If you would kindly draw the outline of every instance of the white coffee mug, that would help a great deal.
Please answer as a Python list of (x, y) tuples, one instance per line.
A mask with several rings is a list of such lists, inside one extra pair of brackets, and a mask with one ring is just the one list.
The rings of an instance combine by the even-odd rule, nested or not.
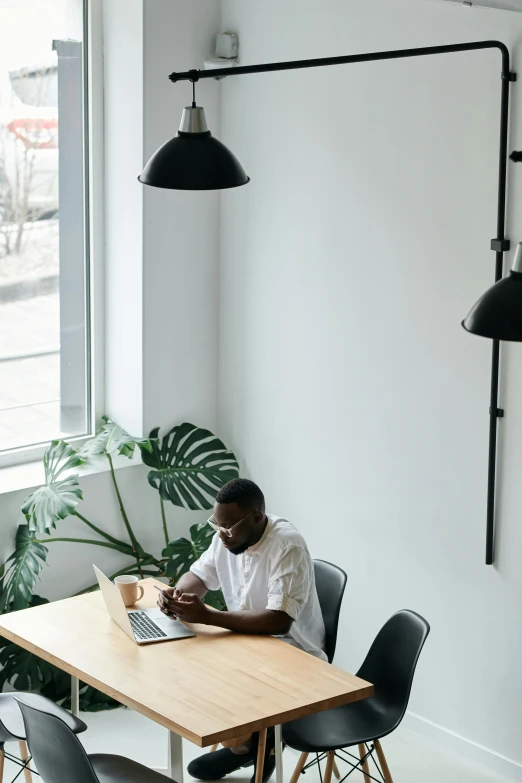
[(138, 577), (133, 575), (122, 575), (115, 578), (115, 584), (121, 592), (126, 607), (134, 605), (139, 600), (143, 597), (144, 591), (144, 587), (138, 584)]

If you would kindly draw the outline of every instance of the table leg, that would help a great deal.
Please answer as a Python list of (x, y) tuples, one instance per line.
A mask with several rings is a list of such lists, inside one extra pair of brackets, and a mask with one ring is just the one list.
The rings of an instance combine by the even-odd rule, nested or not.
[(256, 768), (255, 783), (262, 783), (263, 777), (266, 742), (267, 729), (260, 729), (259, 736)]
[(71, 676), (71, 711), (74, 716), (78, 716), (79, 710), (79, 682), (78, 678)]
[(283, 756), (282, 733), (282, 726), (278, 724), (275, 728), (275, 744), (276, 766), (276, 783), (283, 783)]
[(181, 737), (173, 732), (169, 732), (168, 743), (168, 771), (167, 776), (179, 783), (183, 783), (183, 764), (182, 741)]

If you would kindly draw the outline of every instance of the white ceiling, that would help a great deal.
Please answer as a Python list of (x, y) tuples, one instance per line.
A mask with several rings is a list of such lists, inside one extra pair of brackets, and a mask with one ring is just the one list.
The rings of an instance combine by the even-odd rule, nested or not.
[(448, 2), (458, 3), (462, 5), (471, 5), (481, 7), (487, 7), (513, 11), (522, 12), (522, 0), (472, 0), (472, 2), (468, 2), (467, 0), (445, 0)]

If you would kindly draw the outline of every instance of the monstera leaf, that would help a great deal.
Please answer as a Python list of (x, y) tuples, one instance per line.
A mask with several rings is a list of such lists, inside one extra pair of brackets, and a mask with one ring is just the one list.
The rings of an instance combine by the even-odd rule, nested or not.
[(103, 423), (97, 431), (95, 436), (83, 445), (78, 452), (81, 456), (86, 458), (116, 453), (131, 458), (134, 453), (137, 444), (145, 451), (151, 451), (150, 443), (145, 439), (140, 440), (132, 437), (124, 430), (107, 416), (102, 416)]
[(191, 526), (190, 531), (191, 538), (180, 537), (170, 542), (166, 548), (162, 551), (162, 556), (169, 559), (165, 565), (165, 573), (171, 579), (176, 580), (189, 570), (191, 566), (208, 548), (213, 537), (213, 531), (207, 524), (196, 524)]
[(79, 453), (75, 450), (66, 442), (62, 440), (54, 440), (50, 445), (43, 458), (46, 481), (55, 480), (65, 471), (79, 466), (83, 464), (84, 460)]
[(49, 533), (52, 528), (56, 527), (56, 522), (72, 514), (82, 496), (77, 474), (59, 480), (59, 476), (65, 471), (84, 463), (84, 459), (64, 441), (53, 441), (46, 452), (44, 458), (45, 484), (27, 497), (22, 507), (22, 512), (28, 521), (30, 533), (36, 531)]
[(211, 509), (218, 490), (231, 479), (238, 476), (239, 468), (235, 455), (227, 449), (223, 442), (208, 430), (197, 427), (189, 422), (174, 427), (162, 438), (158, 438), (159, 428), (152, 430), (149, 436), (149, 451), (140, 444), (143, 462), (152, 469), (148, 475), (149, 484), (159, 491), (161, 497), (165, 500), (170, 500), (174, 505), (193, 510)]
[(35, 541), (29, 530), (28, 525), (20, 525), (17, 530), (15, 542), (15, 551), (8, 559), (3, 567), (2, 582), (2, 588), (0, 596), (0, 613), (13, 610), (25, 609), (30, 605), (34, 587), (47, 556), (48, 550), (45, 546)]
[[(189, 571), (191, 565), (208, 549), (214, 534), (210, 527), (205, 523), (191, 526), (190, 531), (190, 540), (183, 537), (174, 540), (162, 551), (162, 556), (168, 559), (164, 566), (165, 573), (173, 585), (185, 573)], [(221, 590), (207, 592), (205, 599), (205, 603), (219, 610), (225, 610), (226, 606)]]

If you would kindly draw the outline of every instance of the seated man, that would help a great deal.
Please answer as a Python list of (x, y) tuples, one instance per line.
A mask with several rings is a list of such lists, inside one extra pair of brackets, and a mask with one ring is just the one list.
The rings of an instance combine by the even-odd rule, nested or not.
[[(217, 494), (213, 515), (207, 522), (217, 531), (209, 548), (173, 588), (166, 589), (157, 602), (163, 612), (189, 622), (208, 624), (241, 633), (273, 635), (324, 660), (324, 626), (315, 585), (313, 564), (304, 539), (294, 526), (284, 519), (266, 513), (263, 493), (254, 482), (238, 478), (227, 483)], [(188, 770), (191, 775), (201, 780), (216, 780), (242, 767), (256, 764), (258, 733), (226, 743), (223, 749), (205, 754), (190, 763)], [(268, 731), (263, 780), (267, 781), (275, 768), (274, 729)], [(228, 611), (221, 611), (206, 607), (202, 600), (208, 590), (222, 589)]]

